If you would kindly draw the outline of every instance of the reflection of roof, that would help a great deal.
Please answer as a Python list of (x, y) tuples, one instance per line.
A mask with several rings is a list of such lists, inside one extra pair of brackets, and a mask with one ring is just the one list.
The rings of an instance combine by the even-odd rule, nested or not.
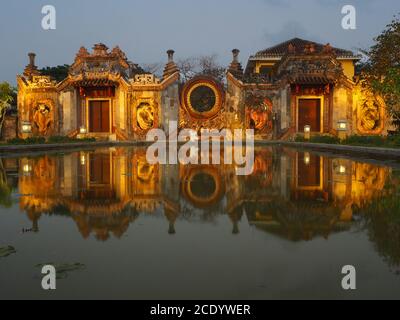
[(312, 201), (303, 201), (291, 202), (276, 199), (272, 202), (266, 203), (245, 203), (246, 214), (250, 224), (261, 230), (278, 235), (284, 238), (292, 241), (309, 240), (317, 236), (327, 237), (330, 233), (348, 230), (350, 225), (346, 224), (340, 223), (340, 209), (331, 203)]
[[(280, 57), (284, 55), (289, 53), (289, 46), (292, 45), (296, 53), (302, 53), (306, 47), (306, 46), (313, 45), (317, 53), (318, 52), (322, 52), (325, 45), (311, 41), (298, 38), (293, 38), (269, 48), (263, 50), (256, 53), (252, 58), (276, 57)], [(357, 58), (352, 51), (347, 50), (338, 48), (332, 48), (338, 57), (342, 57)]]

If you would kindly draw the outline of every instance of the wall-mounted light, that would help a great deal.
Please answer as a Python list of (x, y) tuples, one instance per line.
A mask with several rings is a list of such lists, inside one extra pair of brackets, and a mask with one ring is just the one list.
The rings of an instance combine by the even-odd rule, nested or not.
[(22, 129), (22, 133), (31, 133), (32, 131), (32, 127), (30, 122), (22, 122), (21, 129)]
[(87, 132), (87, 131), (86, 127), (82, 126), (81, 126), (79, 130), (80, 134), (86, 134)]
[(339, 168), (339, 173), (341, 174), (345, 174), (346, 172), (346, 167), (344, 165), (340, 165)]

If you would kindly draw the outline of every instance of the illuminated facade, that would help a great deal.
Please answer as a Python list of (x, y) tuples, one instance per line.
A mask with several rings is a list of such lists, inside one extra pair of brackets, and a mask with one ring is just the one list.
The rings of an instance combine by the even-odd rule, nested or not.
[(168, 50), (168, 60), (161, 79), (145, 71), (139, 66), (129, 61), (123, 51), (117, 47), (110, 50), (103, 44), (96, 44), (91, 52), (82, 47), (77, 54), (66, 79), (57, 82), (39, 73), (34, 60), (35, 55), (30, 53), (30, 61), (23, 74), (18, 77), (18, 109), (19, 113), (18, 130), (20, 137), (62, 135), (74, 137), (93, 137), (112, 140), (143, 140), (150, 129), (158, 127), (167, 131), (170, 121), (178, 121), (179, 129), (190, 128), (198, 131), (204, 128), (215, 129), (253, 128), (257, 137), (268, 139), (287, 139), (304, 132), (306, 127), (313, 134), (374, 134), (387, 134), (388, 124), (383, 100), (364, 90), (355, 74), (355, 64), (360, 58), (349, 51), (296, 38), (251, 55), (244, 71), (238, 59), (239, 50), (233, 50), (233, 59), (226, 73), (226, 82), (222, 83), (207, 75), (197, 76), (185, 83), (180, 83), (180, 72), (173, 59), (174, 51)]

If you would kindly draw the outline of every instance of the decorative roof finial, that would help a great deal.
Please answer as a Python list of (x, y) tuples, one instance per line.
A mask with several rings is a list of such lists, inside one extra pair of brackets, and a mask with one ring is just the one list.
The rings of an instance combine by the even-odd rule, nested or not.
[(173, 58), (175, 51), (171, 49), (170, 48), (167, 52), (168, 58), (168, 62), (170, 62), (168, 63), (173, 62)]
[(232, 50), (233, 58), (233, 62), (236, 62), (237, 64), (238, 60), (238, 59), (240, 51), (239, 49), (234, 49)]
[(36, 54), (32, 52), (28, 53), (29, 60), (29, 64), (25, 67), (23, 75), (24, 74), (27, 78), (31, 79), (33, 75), (40, 75), (40, 71), (39, 73), (37, 66), (35, 64), (35, 60)]
[(34, 67), (35, 65), (35, 60), (36, 54), (32, 52), (30, 53), (28, 53), (29, 59), (29, 66)]
[(228, 69), (228, 73), (229, 72), (237, 78), (239, 79), (242, 78), (243, 74), (243, 69), (239, 61), (239, 56), (240, 50), (238, 49), (232, 49), (233, 59)]
[(173, 58), (175, 51), (171, 49), (170, 48), (167, 52), (168, 57), (168, 61), (164, 69), (163, 75), (163, 79), (165, 79), (177, 72), (179, 72), (179, 69), (175, 63), (173, 59)]

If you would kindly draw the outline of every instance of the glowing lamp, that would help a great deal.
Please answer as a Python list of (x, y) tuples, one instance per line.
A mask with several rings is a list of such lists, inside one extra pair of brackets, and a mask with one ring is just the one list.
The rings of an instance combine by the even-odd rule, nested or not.
[(80, 163), (83, 167), (86, 163), (86, 157), (84, 153), (81, 153), (80, 156)]
[(338, 131), (346, 131), (347, 129), (347, 121), (345, 120), (339, 120), (337, 124), (337, 127)]
[(311, 160), (310, 155), (309, 153), (305, 153), (304, 156), (304, 163), (307, 165), (309, 165)]
[(24, 164), (23, 167), (23, 172), (26, 174), (30, 173), (32, 170), (32, 168), (30, 164)]
[(79, 131), (81, 135), (82, 134), (86, 134), (87, 132), (87, 131), (86, 127), (82, 127), (84, 126), (80, 127)]
[(340, 165), (339, 168), (339, 173), (341, 174), (345, 174), (346, 172), (346, 167), (342, 165)]
[(305, 140), (310, 140), (311, 132), (311, 127), (310, 125), (306, 125), (305, 127), (304, 125), (304, 136)]
[(23, 122), (21, 127), (22, 131), (22, 133), (31, 133), (32, 131), (32, 127), (30, 122)]

